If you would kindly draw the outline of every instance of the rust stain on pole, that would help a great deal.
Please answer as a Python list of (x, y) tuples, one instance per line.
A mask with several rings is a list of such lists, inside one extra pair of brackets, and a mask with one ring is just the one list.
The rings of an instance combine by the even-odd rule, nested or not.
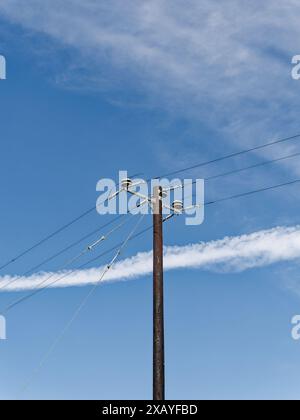
[(154, 240), (153, 251), (153, 300), (154, 304), (153, 309), (153, 399), (157, 401), (161, 401), (165, 399), (165, 368), (164, 345), (164, 296), (163, 273), (163, 227), (162, 204), (161, 197), (162, 191), (161, 187), (156, 187), (154, 190), (154, 196), (155, 202), (154, 206), (153, 225)]

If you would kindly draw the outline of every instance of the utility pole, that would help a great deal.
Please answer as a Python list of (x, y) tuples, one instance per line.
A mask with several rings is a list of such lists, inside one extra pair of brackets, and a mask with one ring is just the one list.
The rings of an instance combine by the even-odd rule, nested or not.
[(162, 203), (162, 187), (154, 187), (153, 228), (153, 400), (158, 401), (163, 401), (165, 398), (165, 368), (164, 345), (164, 296), (163, 273), (163, 226)]
[[(184, 208), (183, 201), (175, 200), (170, 207), (163, 203), (163, 198), (168, 196), (167, 192), (179, 187), (183, 188), (182, 185), (164, 190), (160, 185), (153, 189), (153, 195), (149, 197), (135, 191), (135, 187), (141, 183), (140, 181), (136, 182), (128, 178), (121, 180), (121, 189), (110, 196), (109, 200), (124, 192), (137, 196), (141, 201), (137, 207), (147, 204), (153, 209), (153, 401), (165, 401), (165, 362), (164, 339), (164, 292), (163, 269), (163, 223), (175, 216), (181, 215), (187, 210), (195, 206)], [(163, 219), (163, 207), (171, 211), (169, 216)]]

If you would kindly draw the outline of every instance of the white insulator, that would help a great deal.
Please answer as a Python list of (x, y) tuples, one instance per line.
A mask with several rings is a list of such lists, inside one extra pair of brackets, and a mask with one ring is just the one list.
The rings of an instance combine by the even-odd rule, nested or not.
[(183, 211), (183, 202), (178, 200), (177, 200), (173, 202), (172, 207), (176, 213), (182, 213)]

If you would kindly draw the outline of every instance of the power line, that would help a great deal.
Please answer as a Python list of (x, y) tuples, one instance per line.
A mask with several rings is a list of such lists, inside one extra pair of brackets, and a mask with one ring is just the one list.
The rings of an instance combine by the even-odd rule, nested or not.
[[(67, 277), (76, 271), (86, 266), (86, 263), (80, 266), (79, 268), (71, 270), (71, 271), (62, 275), (62, 276), (50, 283), (48, 283), (57, 273), (52, 273), (41, 282), (37, 286), (33, 292), (18, 299), (7, 306), (3, 312), (5, 314), (14, 307), (46, 289), (50, 286), (58, 282)], [(114, 232), (118, 230), (126, 224), (132, 220), (129, 219), (122, 223), (100, 238), (94, 243), (84, 248), (82, 252), (65, 263), (63, 267), (60, 268), (60, 271), (62, 271), (86, 254), (91, 251), (103, 241), (108, 239)], [(10, 285), (19, 280), (19, 277), (18, 277), (4, 286), (6, 287), (10, 286)], [(106, 255), (106, 251), (103, 255)], [(44, 284), (45, 286), (41, 288)]]
[(41, 240), (34, 245), (32, 246), (9, 261), (1, 266), (0, 267), (0, 271), (17, 261), (32, 251), (59, 234), (77, 222), (82, 219), (96, 209), (94, 207), (90, 209), (83, 213), (79, 216), (52, 233)]
[(205, 205), (206, 206), (222, 202), (228, 201), (247, 196), (253, 195), (259, 193), (277, 189), (293, 185), (299, 183), (300, 183), (300, 179), (295, 180), (283, 183), (268, 187), (263, 188), (234, 195), (220, 199), (219, 199), (212, 201), (206, 202)]
[[(282, 161), (300, 156), (300, 152), (297, 152), (292, 154), (271, 160), (262, 162), (245, 167), (229, 171), (214, 175), (206, 177), (204, 177), (204, 181), (208, 181), (224, 177), (243, 172), (249, 170), (257, 168), (262, 167)], [(191, 185), (195, 185), (198, 181), (194, 181), (190, 183), (183, 184), (183, 180), (182, 183), (169, 188), (169, 190), (173, 190), (185, 187)]]
[(121, 254), (123, 250), (134, 234), (134, 233), (144, 218), (143, 214), (130, 233), (122, 243), (119, 249), (110, 262), (105, 268), (102, 273), (99, 279), (93, 286), (86, 295), (77, 308), (74, 313), (61, 332), (55, 339), (41, 360), (38, 366), (34, 371), (22, 390), (23, 393), (27, 389), (30, 384), (33, 377), (37, 374), (61, 340), (63, 339), (67, 332), (88, 302), (91, 297), (94, 293), (99, 285), (103, 280), (105, 276), (110, 270), (114, 265)]
[[(125, 215), (120, 215), (111, 221), (106, 224), (99, 227), (98, 229), (94, 230), (71, 244), (60, 251), (54, 254), (40, 263), (36, 265), (24, 273), (23, 276), (26, 276), (33, 272), (37, 270), (46, 264), (52, 261), (56, 258), (60, 256), (96, 233), (103, 228), (112, 224), (116, 222)], [(300, 152), (299, 152), (271, 160), (262, 162), (242, 168), (222, 173), (204, 178), (205, 181), (208, 181), (235, 174), (276, 163), (282, 161), (300, 156)], [(170, 188), (170, 190), (174, 190), (183, 186), (182, 184)], [(183, 185), (185, 187), (189, 185), (195, 185), (196, 181)]]
[[(107, 240), (109, 236), (111, 236), (114, 232), (118, 230), (131, 220), (127, 220), (114, 228), (104, 236), (101, 236), (97, 241), (90, 245), (84, 248), (82, 252), (81, 252), (76, 256), (67, 261), (60, 269), (60, 271), (62, 271), (76, 261), (89, 252), (93, 251), (95, 247), (105, 240)], [(19, 277), (16, 277), (16, 278), (1, 287), (0, 286), (0, 291), (4, 289), (19, 280)], [(54, 273), (50, 274), (41, 284), (41, 285), (46, 283), (56, 274)]]
[[(105, 268), (102, 273), (98, 281), (92, 287), (76, 309), (72, 316), (65, 326), (61, 332), (55, 339), (41, 360), (39, 364), (30, 377), (28, 381), (23, 389), (24, 392), (30, 384), (35, 375), (36, 375), (43, 366), (49, 357), (56, 347), (64, 337), (71, 326), (79, 315), (82, 310), (86, 305), (91, 297), (94, 293), (98, 286), (103, 280), (104, 277), (107, 273), (113, 266), (121, 254), (123, 249), (127, 244), (133, 237), (136, 230), (144, 217), (144, 214), (138, 221), (134, 228), (130, 233), (130, 234), (121, 245), (117, 252), (114, 256), (110, 262)], [(281, 188), (299, 183), (300, 179), (291, 181), (246, 192), (219, 199), (213, 201), (209, 201), (204, 203), (205, 206), (214, 204), (239, 198), (266, 191), (275, 190), (273, 189)], [(87, 249), (94, 247), (101, 241), (101, 238), (93, 244)], [(79, 256), (83, 255), (81, 253)]]
[(163, 178), (176, 175), (180, 173), (195, 169), (201, 167), (206, 166), (210, 164), (219, 162), (231, 158), (243, 155), (248, 153), (266, 148), (275, 145), (300, 138), (300, 134), (297, 134), (297, 135), (284, 138), (275, 141), (269, 142), (259, 146), (254, 147), (244, 150), (227, 155), (207, 161), (206, 161), (187, 167), (156, 177), (156, 179), (161, 178)]
[(109, 222), (105, 224), (100, 226), (95, 230), (85, 235), (79, 239), (69, 245), (58, 252), (54, 254), (37, 265), (36, 265), (24, 273), (23, 276), (26, 276), (33, 272), (37, 270), (46, 264), (52, 261), (56, 258), (62, 255), (74, 247), (78, 245), (92, 236), (107, 227), (121, 219), (124, 215), (120, 215)]
[[(40, 246), (56, 236), (82, 219), (90, 214), (97, 209), (97, 205), (90, 208), (77, 217), (72, 220), (55, 231), (42, 239), (35, 244), (14, 257), (7, 262), (0, 266), (0, 271), (6, 268), (10, 265), (16, 262), (23, 257)], [(134, 174), (136, 175), (132, 175), (132, 177), (136, 177), (142, 175), (140, 174)], [(106, 202), (107, 200), (108, 199), (104, 200), (103, 200), (102, 204)]]
[(298, 157), (300, 156), (300, 151), (296, 153), (292, 154), (278, 158), (271, 160), (252, 165), (242, 168), (230, 171), (205, 178), (206, 181), (216, 179), (227, 176), (243, 172), (249, 170), (257, 168), (262, 167), (275, 163), (293, 158)]
[(34, 266), (28, 270), (24, 273), (23, 272), (23, 276), (26, 276), (30, 274), (40, 268), (44, 265), (52, 261), (63, 254), (79, 244), (90, 237), (97, 233), (104, 228), (116, 222), (127, 215), (133, 210), (140, 207), (140, 205), (138, 205), (132, 209), (128, 210), (126, 214), (122, 214), (118, 216), (117, 216), (112, 220), (106, 224), (102, 225), (96, 229), (72, 243), (58, 252), (49, 257), (37, 265)]
[[(26, 295), (18, 299), (7, 306), (1, 313), (4, 315), (17, 306), (22, 303), (41, 293), (45, 290), (64, 279), (64, 278), (68, 277), (77, 271), (82, 269), (94, 262), (118, 249), (122, 245), (119, 242), (118, 244), (109, 249), (105, 251), (99, 255), (91, 259), (74, 269), (69, 272), (64, 274), (60, 277), (42, 287), (45, 281), (40, 282), (33, 291)], [(152, 225), (151, 225), (131, 237), (130, 241), (135, 239), (141, 236), (152, 229)], [(47, 278), (48, 283), (49, 278)]]
[[(5, 309), (2, 313), (4, 315), (9, 311), (15, 307), (20, 304), (53, 285), (75, 272), (81, 269), (98, 260), (104, 256), (117, 249), (121, 244), (117, 244), (116, 246), (107, 250), (68, 273), (64, 274), (63, 276), (51, 283), (47, 284), (44, 288), (40, 288), (41, 284), (37, 285), (38, 288), (29, 294), (19, 299), (8, 306)], [(300, 178), (295, 180), (275, 185), (238, 194), (223, 198), (205, 202), (204, 207), (227, 201), (229, 201), (248, 196), (256, 194), (289, 186), (300, 183)], [(147, 232), (153, 227), (149, 226), (136, 234), (129, 240), (133, 240)]]
[[(26, 276), (40, 268), (71, 249), (103, 228), (115, 222), (125, 215), (121, 215), (104, 225), (86, 235), (78, 240), (74, 242), (57, 253), (46, 259), (37, 265), (36, 265), (29, 270), (24, 273), (23, 276)], [(258, 163), (247, 167), (234, 170), (219, 174), (204, 178), (207, 181), (231, 175), (260, 167), (261, 167), (292, 158), (300, 156), (300, 152), (296, 153), (285, 156), (268, 161)], [(179, 185), (169, 188), (173, 190), (177, 188), (181, 188), (183, 186)], [(197, 182), (195, 181), (191, 183), (183, 185), (185, 186), (189, 185), (193, 185)]]
[(97, 233), (104, 228), (116, 222), (127, 215), (133, 210), (141, 206), (137, 204), (137, 206), (130, 210), (128, 210), (126, 214), (122, 214), (118, 216), (117, 215), (114, 219), (107, 223), (101, 226), (72, 243), (58, 252), (56, 253), (44, 260), (40, 263), (39, 264), (32, 267), (24, 273), (23, 272), (23, 276), (26, 276), (30, 274), (40, 268), (44, 265), (52, 261), (63, 254), (79, 244), (90, 237)]
[(97, 233), (104, 228), (111, 225), (111, 224), (115, 223), (127, 215), (133, 210), (142, 206), (138, 205), (137, 206), (130, 210), (128, 210), (126, 214), (122, 214), (118, 216), (117, 216), (112, 220), (96, 229), (72, 243), (58, 252), (52, 255), (40, 263), (32, 267), (23, 274), (23, 276), (27, 276), (40, 268), (44, 265), (52, 261), (56, 258), (59, 257), (74, 247), (92, 236)]
[[(266, 143), (262, 145), (251, 148), (220, 157), (212, 160), (207, 161), (188, 167), (159, 176), (156, 177), (156, 179), (171, 176), (197, 168), (209, 165), (210, 164), (219, 162), (231, 158), (235, 157), (254, 151), (258, 150), (278, 144), (293, 140), (300, 138), (300, 134), (284, 138), (274, 141)], [(32, 246), (16, 256), (0, 267), (0, 271), (17, 261), (35, 249), (59, 234), (77, 222), (93, 212), (96, 208), (96, 205), (92, 207), (71, 221), (44, 238)], [(137, 174), (132, 176), (133, 177), (141, 174)], [(151, 180), (149, 178), (148, 182)]]

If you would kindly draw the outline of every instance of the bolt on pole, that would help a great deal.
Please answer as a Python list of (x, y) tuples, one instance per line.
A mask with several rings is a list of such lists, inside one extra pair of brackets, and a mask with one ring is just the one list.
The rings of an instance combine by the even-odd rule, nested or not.
[(163, 226), (162, 203), (162, 187), (154, 187), (153, 230), (153, 400), (158, 401), (163, 401), (165, 398), (165, 366), (164, 343), (164, 296), (163, 273)]

